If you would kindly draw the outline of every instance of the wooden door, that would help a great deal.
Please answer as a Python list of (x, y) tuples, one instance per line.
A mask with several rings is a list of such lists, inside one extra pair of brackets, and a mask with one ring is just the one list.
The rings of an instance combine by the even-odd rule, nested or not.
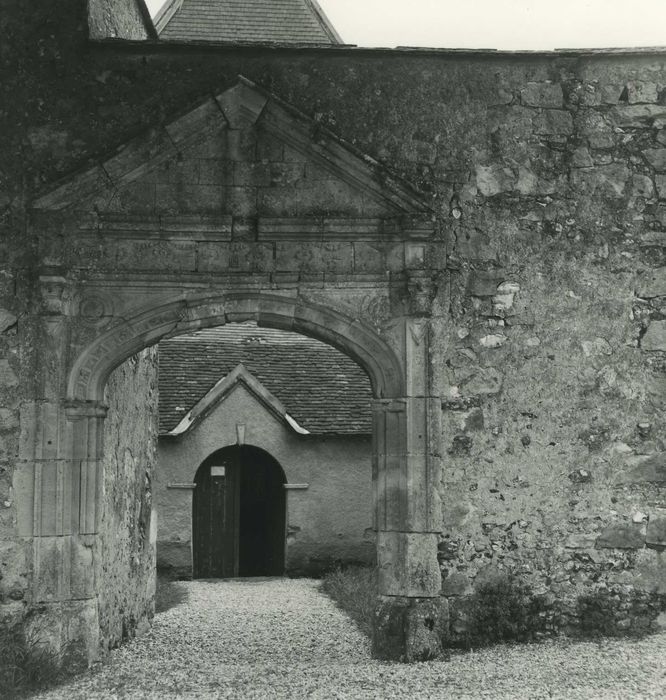
[(285, 546), (285, 493), (283, 485), (285, 481), (284, 473), (278, 462), (264, 451), (253, 447), (242, 447), (241, 452), (239, 539), (239, 571), (241, 576), (272, 576), (284, 574)]
[(193, 501), (193, 578), (222, 578), (238, 576), (238, 531), (239, 527), (240, 449), (234, 446), (216, 452), (203, 463), (197, 472), (195, 479), (196, 486)]

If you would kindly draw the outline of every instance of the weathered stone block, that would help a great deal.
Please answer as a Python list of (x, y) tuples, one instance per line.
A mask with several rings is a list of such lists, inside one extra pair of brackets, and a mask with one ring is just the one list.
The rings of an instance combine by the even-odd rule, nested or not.
[(621, 198), (625, 195), (625, 190), (631, 176), (631, 172), (625, 165), (619, 163), (600, 166), (593, 169), (581, 169), (573, 171), (572, 180), (574, 187), (579, 188), (584, 192), (612, 198)]
[(195, 213), (218, 213), (224, 211), (226, 203), (230, 200), (230, 191), (234, 188), (208, 184), (184, 184), (177, 187), (170, 184), (158, 184), (154, 189), (153, 197), (154, 205), (147, 208), (158, 212), (178, 214), (190, 212)]
[(578, 133), (586, 139), (589, 146), (593, 149), (605, 149), (612, 148), (615, 144), (616, 137), (613, 132), (612, 124), (608, 122), (604, 116), (595, 110), (583, 110), (577, 117)]
[(272, 245), (251, 243), (232, 243), (224, 245), (217, 243), (198, 243), (198, 270), (202, 272), (267, 272), (272, 270), (274, 266)]
[(644, 156), (653, 168), (658, 172), (666, 172), (666, 148), (659, 149), (648, 149), (643, 152)]
[(503, 193), (512, 191), (517, 184), (517, 178), (514, 172), (510, 169), (497, 164), (487, 166), (477, 166), (476, 171), (476, 182), (479, 192), (486, 197), (491, 197)]
[(437, 533), (416, 533), (379, 531), (378, 538), (379, 590), (381, 595), (420, 597), (438, 596), (441, 588), (441, 578), (437, 556)]
[(563, 104), (563, 92), (560, 83), (538, 82), (530, 82), (525, 88), (521, 90), (521, 100), (523, 105), (534, 107), (555, 108), (562, 108)]
[(651, 515), (647, 527), (646, 538), (645, 540), (648, 547), (666, 548), (666, 514), (662, 515)]
[(477, 407), (472, 409), (463, 419), (463, 429), (469, 431), (474, 431), (483, 430), (484, 426), (484, 414), (482, 409)]
[(605, 528), (596, 540), (596, 548), (640, 549), (645, 546), (645, 528), (642, 524), (632, 523), (615, 523)]
[(666, 352), (666, 321), (653, 321), (650, 324), (646, 332), (641, 341), (640, 345), (643, 350), (650, 351), (661, 351)]
[(0, 308), (0, 333), (3, 333), (14, 325), (15, 325), (17, 321), (17, 317), (6, 309)]
[(536, 134), (545, 136), (568, 135), (572, 134), (574, 129), (573, 119), (571, 115), (568, 111), (552, 109), (547, 109), (534, 116), (533, 121), (533, 129)]
[(658, 90), (657, 86), (654, 82), (650, 82), (637, 80), (628, 82), (626, 86), (628, 100), (630, 104), (645, 103), (655, 103), (658, 99)]
[(597, 540), (597, 534), (570, 534), (565, 543), (565, 547), (569, 549), (590, 549), (594, 548)]
[(632, 194), (637, 197), (643, 197), (647, 199), (651, 199), (655, 197), (656, 190), (655, 189), (654, 183), (650, 177), (634, 173), (632, 180)]
[(470, 274), (468, 282), (468, 290), (471, 295), (480, 297), (487, 296), (495, 296), (498, 292), (498, 288), (505, 278), (501, 271), (491, 270), (493, 271), (476, 271)]
[(442, 581), (442, 595), (447, 596), (462, 596), (470, 594), (473, 590), (471, 582), (468, 576), (460, 572), (452, 572)]
[(572, 158), (572, 165), (575, 167), (582, 168), (593, 167), (594, 163), (587, 147), (581, 146), (574, 151)]
[(380, 273), (386, 271), (386, 257), (384, 252), (380, 246), (374, 246), (368, 243), (360, 242), (355, 242), (353, 246), (354, 250), (354, 271), (358, 273)]
[(204, 185), (232, 185), (233, 181), (233, 164), (229, 161), (207, 158), (198, 161), (198, 168), (199, 184)]
[(648, 456), (638, 456), (627, 458), (627, 469), (618, 477), (618, 483), (666, 483), (666, 451)]
[(0, 412), (0, 430), (8, 430), (16, 428), (19, 424), (18, 415), (16, 411), (9, 410), (1, 407)]
[(118, 242), (117, 257), (118, 264), (127, 269), (162, 270), (172, 270), (195, 271), (195, 256), (196, 246), (195, 242), (161, 241), (143, 241), (127, 240)]
[(373, 639), (373, 656), (379, 659), (406, 662), (425, 661), (434, 659), (440, 656), (442, 651), (441, 641), (448, 624), (448, 607), (446, 601), (440, 598), (418, 599), (380, 597), (376, 611)]
[(461, 383), (461, 389), (466, 396), (480, 396), (493, 395), (499, 393), (502, 389), (504, 378), (503, 374), (497, 369), (491, 367), (489, 368), (481, 368), (468, 379)]
[(598, 337), (591, 341), (583, 341), (582, 344), (583, 351), (586, 357), (592, 357), (600, 355), (612, 355), (613, 349), (605, 338)]
[(649, 128), (654, 120), (660, 118), (662, 119), (666, 117), (666, 106), (649, 104), (636, 104), (638, 105), (616, 106), (611, 110), (611, 114), (615, 123), (620, 127), (645, 128)]
[(8, 359), (2, 359), (0, 362), (0, 390), (11, 388), (18, 386), (19, 382), (18, 378), (12, 367), (10, 365)]
[(290, 242), (286, 243), (278, 243), (276, 247), (276, 269), (315, 273), (319, 272), (338, 273), (351, 273), (353, 256), (352, 245), (348, 243), (303, 243)]
[(639, 279), (636, 290), (637, 296), (646, 299), (662, 296), (666, 296), (666, 267), (661, 267), (647, 272)]
[(657, 174), (655, 177), (655, 184), (656, 188), (659, 198), (663, 200), (666, 199), (666, 175), (661, 174)]

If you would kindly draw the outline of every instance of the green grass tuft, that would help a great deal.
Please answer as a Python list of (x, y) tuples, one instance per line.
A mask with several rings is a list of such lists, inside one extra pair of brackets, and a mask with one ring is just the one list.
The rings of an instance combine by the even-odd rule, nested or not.
[(345, 568), (339, 568), (325, 575), (322, 582), (322, 590), (334, 600), (340, 608), (348, 614), (356, 623), (363, 633), (372, 639), (373, 629), (373, 624), (378, 593), (377, 572), (375, 568), (356, 566), (350, 566)]
[(27, 630), (23, 624), (16, 624), (0, 629), (0, 698), (22, 698), (38, 690), (44, 690), (56, 685), (75, 673), (81, 671), (84, 665), (74, 645), (70, 645), (60, 652), (56, 652), (48, 645), (39, 640), (38, 632)]

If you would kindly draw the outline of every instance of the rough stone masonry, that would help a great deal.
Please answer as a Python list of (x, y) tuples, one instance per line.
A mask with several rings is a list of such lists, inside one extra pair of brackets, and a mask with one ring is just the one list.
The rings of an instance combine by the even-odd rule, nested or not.
[[(663, 52), (567, 52), (542, 54), (180, 45), (147, 40), (119, 11), (129, 3), (91, 5), (92, 41), (85, 1), (36, 2), (8, 2), (0, 48), (0, 349), (0, 614), (4, 620), (49, 621), (54, 643), (79, 639), (91, 657), (128, 636), (150, 616), (153, 567), (150, 491), (154, 426), (154, 355), (142, 351), (163, 337), (209, 325), (246, 320), (296, 330), (336, 345), (366, 368), (375, 390), (375, 482), (381, 598), (376, 654), (390, 658), (421, 659), (437, 652), (440, 632), (460, 629), (459, 605), (480, 583), (513, 571), (553, 604), (560, 627), (574, 629), (580, 597), (608, 593), (619, 629), (654, 627), (658, 605), (632, 605), (637, 595), (654, 600), (664, 591), (666, 451), (666, 66)], [(104, 532), (111, 522), (121, 536), (111, 542)]]

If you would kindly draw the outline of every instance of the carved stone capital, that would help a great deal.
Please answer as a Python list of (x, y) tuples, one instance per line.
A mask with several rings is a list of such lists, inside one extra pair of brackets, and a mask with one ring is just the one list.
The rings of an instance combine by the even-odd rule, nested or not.
[(432, 306), (438, 290), (437, 282), (432, 271), (428, 270), (407, 269), (406, 274), (407, 294), (410, 313), (414, 316), (430, 316), (432, 312)]
[(40, 276), (40, 281), (43, 312), (47, 315), (65, 315), (69, 313), (72, 296), (67, 280), (63, 277), (57, 276), (45, 276)]

